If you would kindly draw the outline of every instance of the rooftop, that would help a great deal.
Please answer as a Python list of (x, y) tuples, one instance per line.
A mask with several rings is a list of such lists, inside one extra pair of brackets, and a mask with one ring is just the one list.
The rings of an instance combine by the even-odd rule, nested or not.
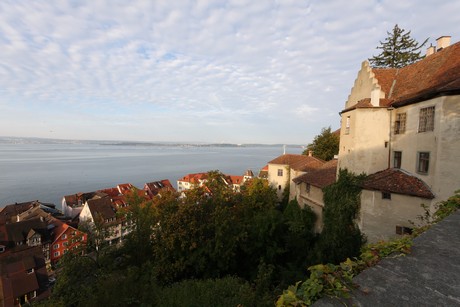
[(417, 177), (401, 169), (394, 168), (390, 168), (370, 175), (365, 179), (362, 185), (363, 188), (369, 190), (374, 190), (399, 194), (408, 195), (429, 199), (433, 199), (434, 195), (426, 183)]

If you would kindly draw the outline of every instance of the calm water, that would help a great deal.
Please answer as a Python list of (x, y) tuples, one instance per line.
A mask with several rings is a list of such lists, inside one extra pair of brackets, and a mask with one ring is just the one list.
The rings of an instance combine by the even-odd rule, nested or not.
[[(219, 170), (225, 173), (235, 175), (243, 175), (246, 169), (251, 169), (256, 175), (263, 166), (269, 161), (283, 153), (283, 149), (279, 147), (188, 147), (134, 146), (115, 146), (91, 144), (0, 144), (0, 207), (13, 203), (37, 200), (56, 204), (60, 208), (61, 201), (63, 196), (80, 192), (88, 192), (116, 186), (121, 183), (131, 183), (138, 188), (142, 188), (144, 183), (168, 178), (175, 187), (178, 179), (189, 173), (204, 172), (211, 170)], [(286, 148), (287, 153), (301, 153), (302, 148)]]

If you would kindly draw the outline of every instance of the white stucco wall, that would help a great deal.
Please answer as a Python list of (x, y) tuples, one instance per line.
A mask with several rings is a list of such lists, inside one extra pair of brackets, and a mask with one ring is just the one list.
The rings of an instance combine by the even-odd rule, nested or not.
[[(276, 189), (278, 198), (279, 199), (281, 200), (284, 189), (289, 180), (290, 170), (288, 165), (276, 164), (268, 164), (268, 180), (271, 185)], [(283, 175), (282, 176), (278, 176), (278, 170), (282, 170), (283, 171)]]
[[(432, 190), (435, 195), (437, 200), (444, 200), (453, 195), (454, 191), (460, 188), (460, 96), (450, 96), (448, 97), (440, 97), (423, 102), (396, 109), (393, 116), (394, 119), (396, 113), (406, 113), (406, 130), (404, 134), (397, 134), (392, 136), (392, 158), (391, 163), (393, 167), (393, 151), (402, 151), (401, 168), (415, 175), (425, 182)], [(435, 106), (435, 112), (434, 131), (418, 132), (419, 118), (420, 109), (431, 106)], [(429, 170), (427, 174), (421, 174), (417, 172), (417, 161), (419, 152), (430, 152)]]
[(420, 224), (419, 216), (426, 213), (420, 204), (431, 205), (431, 200), (421, 198), (402, 195), (391, 193), (391, 200), (386, 199), (382, 199), (382, 193), (378, 191), (362, 190), (361, 197), (361, 203), (360, 216), (358, 224), (362, 232), (366, 235), (369, 242), (376, 242), (380, 240), (386, 240), (398, 236), (396, 233), (396, 226), (402, 226), (412, 228), (415, 226), (408, 221)]
[[(388, 164), (389, 147), (385, 147), (385, 142), (389, 142), (390, 112), (385, 108), (364, 108), (342, 113), (342, 121), (339, 150), (338, 169), (342, 169), (346, 168), (357, 174), (363, 173), (370, 174), (387, 168)], [(351, 117), (349, 121), (350, 125), (348, 133), (346, 127), (347, 117)]]

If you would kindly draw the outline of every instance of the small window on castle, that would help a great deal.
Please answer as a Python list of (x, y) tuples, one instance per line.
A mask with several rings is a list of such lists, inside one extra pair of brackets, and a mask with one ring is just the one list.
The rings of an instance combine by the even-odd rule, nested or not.
[(417, 172), (421, 174), (427, 174), (429, 169), (429, 165), (430, 153), (428, 152), (418, 152), (417, 167)]
[(400, 151), (394, 151), (393, 154), (394, 161), (393, 163), (393, 167), (396, 168), (401, 168), (402, 156), (402, 152)]
[(382, 192), (382, 199), (386, 199), (391, 200), (391, 193), (387, 192)]
[(278, 190), (281, 190), (281, 185), (279, 185), (278, 188)]
[(350, 132), (350, 116), (347, 116), (346, 121), (345, 134), (349, 134)]
[(398, 113), (397, 115), (396, 113), (396, 118), (394, 126), (394, 133), (397, 134), (403, 134), (405, 133), (406, 123), (406, 113)]
[(310, 184), (306, 184), (306, 191), (309, 195), (310, 192), (311, 186)]
[(434, 106), (420, 109), (419, 118), (419, 127), (418, 132), (422, 132), (433, 131), (434, 129), (434, 123), (435, 107)]
[(396, 226), (396, 234), (400, 235), (409, 234), (409, 235), (412, 234), (412, 228), (401, 226)]
[(278, 176), (283, 176), (283, 169), (278, 169)]

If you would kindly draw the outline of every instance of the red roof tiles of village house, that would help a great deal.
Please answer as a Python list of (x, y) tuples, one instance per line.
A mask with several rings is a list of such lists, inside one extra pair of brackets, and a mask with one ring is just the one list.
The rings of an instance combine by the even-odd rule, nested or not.
[(297, 184), (301, 183), (305, 183), (310, 184), (317, 187), (322, 188), (334, 183), (336, 180), (337, 164), (337, 160), (335, 159), (329, 161), (325, 163), (318, 169), (307, 173), (297, 177), (292, 180)]
[(110, 197), (115, 197), (120, 195), (121, 194), (118, 188), (114, 187), (110, 188), (108, 188), (100, 190), (97, 191), (100, 192), (101, 192), (109, 196)]
[(156, 196), (161, 190), (166, 190), (168, 191), (175, 192), (175, 190), (174, 188), (168, 179), (163, 179), (165, 180), (156, 181), (144, 184), (144, 190), (150, 192), (152, 196)]
[[(42, 299), (49, 296), (50, 292), (47, 286), (48, 278), (45, 261), (41, 247), (37, 247), (27, 248), (23, 248), (7, 254), (0, 255), (1, 260), (0, 263), (0, 288), (3, 305), (8, 306), (13, 306), (15, 298), (19, 297), (31, 292), (36, 291), (36, 300)], [(33, 267), (33, 272), (27, 272), (27, 270), (32, 269)]]
[(325, 163), (323, 160), (310, 156), (305, 155), (291, 154), (284, 154), (268, 162), (269, 164), (288, 165), (291, 169), (303, 171), (309, 171), (317, 169)]
[(133, 185), (129, 183), (125, 183), (123, 184), (119, 184), (117, 187), (120, 193), (124, 195), (125, 195), (130, 192), (133, 187)]
[(391, 168), (369, 175), (362, 184), (363, 189), (374, 190), (418, 197), (429, 199), (433, 199), (434, 195), (425, 182), (401, 169)]
[(28, 202), (11, 204), (6, 206), (0, 210), (0, 223), (9, 222), (11, 218), (16, 217), (17, 215), (26, 211), (34, 206), (34, 204), (39, 204), (39, 202), (37, 201), (30, 201)]
[(244, 177), (242, 176), (229, 175), (231, 182), (231, 184), (235, 184), (239, 185), (243, 183)]
[(196, 173), (192, 174), (188, 174), (180, 179), (178, 180), (181, 181), (193, 183), (199, 183), (199, 180), (205, 180), (207, 177), (207, 173)]
[(115, 218), (116, 216), (115, 210), (112, 207), (110, 199), (106, 197), (107, 198), (96, 199), (92, 199), (87, 201), (88, 206), (92, 215), (94, 219), (97, 219), (97, 216), (99, 216), (104, 220)]

